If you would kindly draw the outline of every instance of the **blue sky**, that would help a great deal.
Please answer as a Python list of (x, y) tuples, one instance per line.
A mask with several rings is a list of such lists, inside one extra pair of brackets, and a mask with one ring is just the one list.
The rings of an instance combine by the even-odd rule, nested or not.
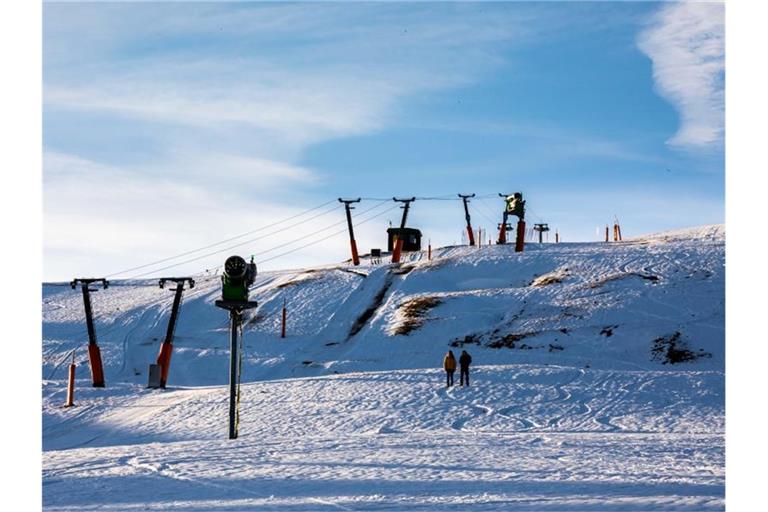
[[(722, 4), (609, 3), (443, 3), (371, 4), (205, 3), (45, 4), (43, 25), (44, 279), (57, 280), (82, 275), (106, 275), (216, 242), (295, 214), (336, 197), (444, 196), (461, 192), (481, 195), (522, 191), (528, 200), (528, 223), (545, 221), (567, 241), (596, 240), (597, 229), (619, 216), (624, 236), (724, 221), (724, 9)], [(328, 263), (349, 257), (346, 237), (314, 235), (318, 229), (345, 219), (341, 209), (233, 251), (249, 255), (301, 237), (323, 242), (264, 264), (263, 269)], [(421, 228), (435, 246), (460, 241), (464, 214), (458, 201), (416, 201), (408, 224)], [(397, 209), (361, 225), (356, 234), (361, 250), (384, 246), (387, 221), (398, 222)], [(491, 229), (503, 204), (498, 199), (473, 202), (473, 225)], [(162, 273), (190, 273), (220, 264), (225, 252)], [(363, 203), (358, 212), (375, 205)]]

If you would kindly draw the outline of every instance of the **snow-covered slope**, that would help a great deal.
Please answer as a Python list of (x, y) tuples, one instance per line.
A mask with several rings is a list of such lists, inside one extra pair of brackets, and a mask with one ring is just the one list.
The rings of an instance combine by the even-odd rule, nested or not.
[[(333, 266), (259, 275), (251, 296), (261, 304), (246, 320), (240, 440), (226, 441), (228, 334), (226, 314), (212, 305), (220, 294), (217, 276), (200, 276), (197, 286), (184, 295), (167, 390), (146, 390), (147, 366), (155, 360), (166, 326), (173, 294), (152, 281), (120, 282), (92, 296), (108, 388), (90, 389), (86, 363), (78, 368), (77, 408), (64, 409), (66, 354), (75, 347), (78, 361), (87, 362), (81, 294), (64, 286), (43, 285), (43, 333), (44, 501), (48, 509), (130, 510), (136, 508), (199, 510), (455, 507), (579, 510), (722, 509), (724, 489), (724, 227), (710, 226), (631, 239), (622, 243), (528, 244), (523, 254), (508, 246), (440, 248), (429, 262), (423, 253), (412, 253), (402, 265)], [(440, 363), (446, 350), (469, 350), (474, 360), (473, 387), (445, 390)], [(280, 339), (280, 310), (285, 300), (288, 310), (288, 337)]]

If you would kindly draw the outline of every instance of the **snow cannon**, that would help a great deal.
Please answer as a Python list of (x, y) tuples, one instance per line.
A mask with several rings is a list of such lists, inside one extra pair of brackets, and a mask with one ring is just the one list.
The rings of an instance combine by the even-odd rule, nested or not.
[(525, 215), (525, 200), (523, 200), (522, 193), (516, 192), (512, 195), (510, 195), (505, 198), (506, 208), (506, 214), (511, 215), (517, 216), (521, 220), (523, 220)]
[(242, 257), (236, 255), (228, 257), (225, 262), (222, 277), (222, 300), (229, 301), (248, 302), (249, 287), (254, 283), (257, 271), (255, 262), (251, 256), (251, 262), (247, 263)]

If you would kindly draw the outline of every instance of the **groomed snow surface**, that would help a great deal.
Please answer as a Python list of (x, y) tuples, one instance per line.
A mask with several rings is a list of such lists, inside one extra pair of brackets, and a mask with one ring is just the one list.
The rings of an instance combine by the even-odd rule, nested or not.
[[(90, 388), (81, 292), (56, 284), (43, 285), (43, 502), (46, 510), (499, 510), (724, 510), (724, 226), (707, 226), (611, 243), (527, 244), (525, 253), (514, 253), (513, 246), (450, 247), (434, 250), (432, 260), (413, 252), (402, 265), (344, 265), (260, 274), (251, 295), (261, 305), (245, 318), (239, 439), (227, 440), (229, 332), (227, 314), (213, 305), (221, 290), (217, 275), (202, 275), (183, 298), (167, 390), (146, 389), (148, 364), (154, 363), (167, 326), (173, 294), (153, 281), (118, 281), (91, 296), (108, 387)], [(471, 387), (445, 388), (442, 358), (448, 350), (472, 353)], [(78, 365), (75, 407), (65, 409), (67, 354), (75, 348)], [(280, 310), (285, 299), (288, 309), (287, 339), (280, 339)]]

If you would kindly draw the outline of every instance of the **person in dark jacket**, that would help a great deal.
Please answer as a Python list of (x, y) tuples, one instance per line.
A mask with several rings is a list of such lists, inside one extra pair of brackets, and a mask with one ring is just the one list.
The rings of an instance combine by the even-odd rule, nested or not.
[(454, 382), (454, 375), (456, 367), (456, 360), (453, 353), (450, 349), (445, 357), (443, 362), (444, 370), (446, 371), (447, 387), (451, 387)]
[(469, 386), (469, 365), (471, 364), (472, 360), (471, 356), (464, 349), (461, 354), (459, 359), (460, 371), (460, 385), (464, 386), (466, 381), (466, 386)]

